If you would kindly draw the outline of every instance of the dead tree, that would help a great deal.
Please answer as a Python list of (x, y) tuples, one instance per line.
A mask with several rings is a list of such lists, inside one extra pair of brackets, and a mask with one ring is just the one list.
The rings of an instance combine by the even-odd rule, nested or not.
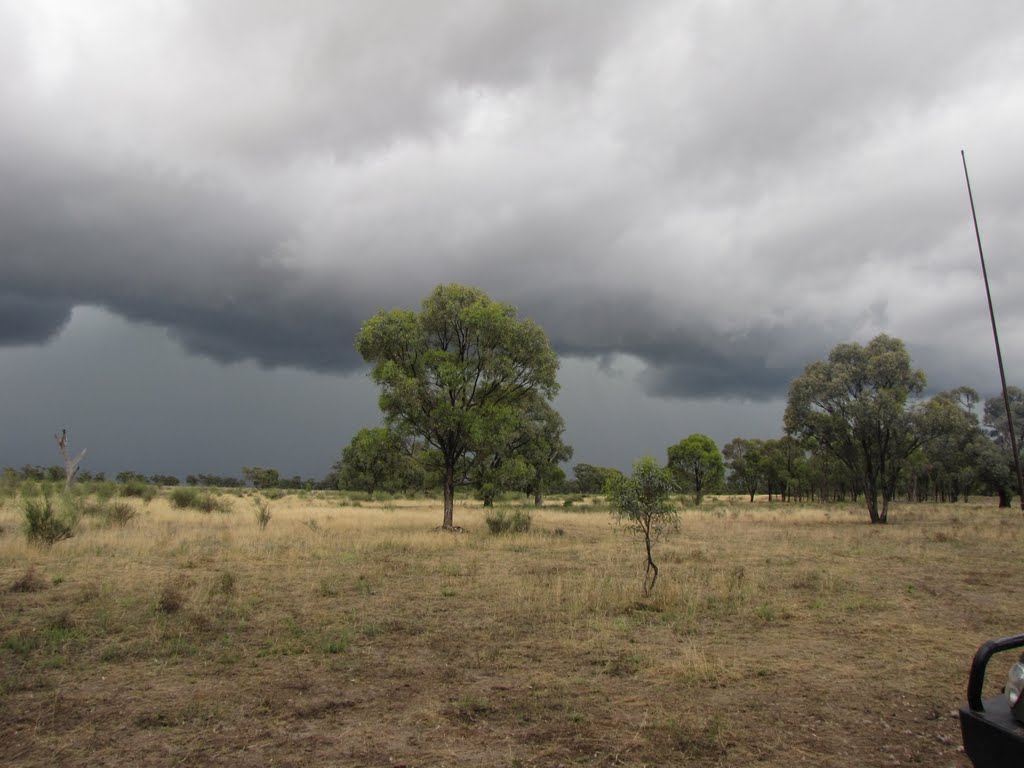
[(69, 490), (74, 480), (79, 468), (80, 463), (86, 454), (85, 448), (75, 457), (71, 458), (68, 452), (68, 442), (66, 429), (62, 429), (61, 433), (54, 435), (63, 459), (65, 474), (65, 491)]

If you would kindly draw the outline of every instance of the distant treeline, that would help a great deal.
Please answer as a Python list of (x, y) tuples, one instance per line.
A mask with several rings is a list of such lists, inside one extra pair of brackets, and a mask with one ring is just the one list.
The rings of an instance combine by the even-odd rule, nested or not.
[[(243, 468), (243, 478), (200, 473), (186, 475), (184, 485), (229, 488), (243, 487), (250, 485), (259, 488), (276, 488), (284, 490), (316, 490), (337, 489), (336, 478), (331, 476), (320, 481), (295, 475), (289, 478), (281, 477), (277, 471), (258, 468)], [(58, 465), (46, 466), (24, 465), (18, 469), (7, 467), (0, 474), (12, 480), (63, 483), (65, 479), (65, 469)], [(154, 485), (175, 487), (182, 485), (181, 479), (175, 475), (161, 474), (146, 475), (132, 470), (126, 470), (117, 473), (111, 480), (119, 484), (145, 483)], [(76, 482), (103, 482), (109, 480), (105, 472), (91, 472), (82, 468), (75, 476)]]

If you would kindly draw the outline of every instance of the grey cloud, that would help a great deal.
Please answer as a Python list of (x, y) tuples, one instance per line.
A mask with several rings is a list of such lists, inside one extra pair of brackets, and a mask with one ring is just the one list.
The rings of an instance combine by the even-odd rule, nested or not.
[[(100, 305), (132, 320), (164, 327), (190, 351), (221, 361), (256, 360), (264, 365), (347, 372), (361, 364), (351, 345), (360, 323), (379, 307), (412, 306), (437, 282), (473, 282), (543, 323), (560, 353), (582, 357), (634, 356), (649, 366), (640, 383), (656, 396), (776, 398), (802, 366), (841, 341), (890, 331), (925, 349), (940, 381), (956, 377), (930, 336), (940, 321), (949, 344), (965, 346), (985, 324), (948, 276), (971, 273), (956, 260), (971, 244), (956, 151), (963, 139), (991, 140), (993, 148), (979, 154), (979, 178), (989, 179), (986, 208), (991, 244), (1006, 253), (1019, 238), (1019, 160), (1009, 152), (1024, 122), (1012, 99), (986, 101), (985, 121), (972, 121), (975, 87), (1021, 96), (1014, 54), (1024, 10), (1014, 3), (901, 5), (887, 10), (845, 3), (818, 3), (798, 14), (774, 4), (496, 3), (465, 0), (442, 3), (226, 3), (108, 9), (71, 37), (49, 43), (27, 6), (0, 8), (0, 60), (10, 75), (0, 81), (0, 258), (3, 267), (2, 344), (37, 343), (55, 333), (72, 305)], [(1001, 291), (1020, 283), (1016, 266), (1006, 265)], [(1022, 320), (1016, 306), (1007, 306), (1008, 323)]]

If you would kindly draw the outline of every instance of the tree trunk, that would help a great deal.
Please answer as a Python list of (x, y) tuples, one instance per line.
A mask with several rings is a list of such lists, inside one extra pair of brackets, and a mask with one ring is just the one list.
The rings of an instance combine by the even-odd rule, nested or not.
[(998, 492), (999, 498), (999, 508), (1009, 508), (1011, 505), (1011, 496), (1006, 489), (1000, 488)]
[(534, 495), (534, 505), (537, 507), (542, 507), (544, 502), (543, 490), (537, 490)]
[(444, 490), (444, 514), (443, 529), (450, 529), (454, 528), (453, 521), (454, 497), (454, 466), (446, 467), (443, 486)]
[(877, 524), (886, 522), (880, 517), (878, 506), (879, 494), (877, 488), (869, 480), (865, 483), (864, 494), (865, 501), (869, 514), (870, 520), (872, 524)]
[(879, 517), (878, 523), (883, 524), (887, 524), (887, 519), (889, 503), (889, 499), (887, 494), (883, 493), (882, 498), (882, 508)]

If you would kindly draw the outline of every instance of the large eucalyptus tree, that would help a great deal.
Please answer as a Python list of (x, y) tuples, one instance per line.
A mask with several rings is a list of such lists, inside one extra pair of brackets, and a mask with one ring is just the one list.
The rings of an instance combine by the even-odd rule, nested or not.
[(438, 286), (423, 300), (420, 312), (398, 309), (378, 312), (364, 324), (356, 340), (357, 351), (373, 366), (371, 376), (381, 386), (380, 405), (389, 427), (404, 435), (421, 439), (432, 449), (423, 453), (437, 462), (444, 491), (443, 528), (452, 529), (455, 487), (464, 483), (476, 464), (492, 459), (495, 446), (503, 445), (521, 422), (521, 409), (536, 395), (548, 401), (557, 393), (558, 359), (541, 327), (529, 319), (520, 319), (514, 306), (492, 300), (478, 288), (450, 284)]
[(895, 495), (900, 475), (909, 456), (919, 447), (921, 439), (910, 404), (923, 390), (925, 383), (924, 371), (912, 368), (909, 354), (901, 340), (882, 333), (864, 346), (857, 343), (845, 343), (834, 347), (826, 361), (814, 361), (791, 383), (785, 417), (786, 432), (802, 437), (814, 438), (820, 448), (828, 451), (860, 478), (871, 522), (886, 523), (890, 501)]

